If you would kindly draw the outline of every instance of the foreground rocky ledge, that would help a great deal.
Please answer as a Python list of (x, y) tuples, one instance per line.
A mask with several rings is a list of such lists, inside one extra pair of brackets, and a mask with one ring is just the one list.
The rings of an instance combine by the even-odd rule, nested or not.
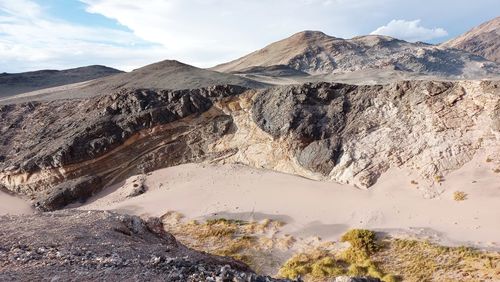
[(271, 278), (257, 275), (244, 264), (228, 258), (214, 256), (192, 250), (177, 242), (173, 236), (165, 232), (159, 220), (155, 219), (144, 221), (137, 217), (104, 212), (63, 211), (29, 216), (0, 216), (0, 281), (176, 281), (280, 281)]

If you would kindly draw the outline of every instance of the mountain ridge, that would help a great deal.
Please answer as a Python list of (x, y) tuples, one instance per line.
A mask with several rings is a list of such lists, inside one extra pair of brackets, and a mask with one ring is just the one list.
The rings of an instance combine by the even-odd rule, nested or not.
[(195, 89), (220, 85), (234, 85), (249, 88), (258, 88), (265, 87), (266, 84), (255, 81), (234, 75), (199, 68), (174, 60), (164, 60), (134, 70), (126, 73), (121, 73), (117, 75), (93, 80), (86, 83), (75, 85), (70, 85), (61, 89), (58, 88), (15, 96), (10, 99), (0, 100), (0, 103), (19, 103), (36, 100), (50, 100), (87, 98), (118, 91), (123, 88), (128, 89), (172, 90)]
[(398, 70), (410, 73), (415, 73), (465, 79), (500, 73), (500, 66), (481, 57), (460, 50), (450, 49), (421, 42), (413, 43), (387, 36), (375, 35), (358, 36), (351, 39), (344, 39), (330, 36), (320, 31), (302, 31), (282, 40), (272, 43), (261, 49), (233, 61), (215, 66), (211, 69), (222, 72), (235, 72), (254, 67), (269, 67), (275, 65), (285, 65), (297, 70), (306, 72), (312, 75), (325, 74), (347, 73), (371, 69), (389, 69)]
[(442, 47), (455, 48), (467, 51), (484, 57), (492, 61), (500, 63), (500, 16), (484, 23), (453, 39), (441, 44)]
[(116, 74), (123, 73), (123, 71), (105, 66), (101, 65), (92, 65), (64, 70), (53, 70), (49, 69), (17, 73), (0, 73), (0, 98), (2, 98), (28, 92), (54, 87), (91, 80)]

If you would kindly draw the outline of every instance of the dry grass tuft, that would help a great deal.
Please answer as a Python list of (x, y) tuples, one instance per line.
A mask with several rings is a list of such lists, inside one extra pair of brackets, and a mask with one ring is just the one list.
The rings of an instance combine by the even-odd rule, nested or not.
[(288, 236), (274, 237), (284, 224), (278, 221), (266, 220), (259, 222), (249, 222), (225, 219), (216, 219), (199, 222), (194, 221), (184, 222), (181, 215), (176, 213), (167, 213), (162, 219), (167, 230), (181, 242), (192, 248), (218, 255), (229, 256), (243, 261), (260, 273), (263, 269), (271, 274), (278, 269), (280, 277), (293, 278), (301, 276), (304, 281), (323, 281), (342, 275), (375, 277), (384, 282), (407, 281), (500, 281), (500, 253), (484, 253), (465, 247), (451, 248), (437, 245), (424, 241), (387, 238), (380, 240), (373, 231), (359, 229), (350, 230), (342, 236), (341, 241), (350, 243), (348, 248), (328, 241), (320, 245), (311, 245), (311, 250), (305, 250), (291, 257), (277, 257), (276, 253), (285, 254), (296, 245), (295, 238)]
[(280, 269), (279, 276), (290, 279), (295, 279), (301, 277), (308, 281), (324, 281), (325, 278), (332, 278), (343, 275), (360, 276), (366, 276), (378, 278), (385, 282), (392, 282), (397, 280), (395, 276), (383, 272), (374, 261), (370, 260), (370, 256), (378, 251), (380, 247), (377, 243), (376, 236), (374, 232), (367, 230), (359, 229), (355, 229), (349, 231), (342, 236), (341, 242), (349, 242), (350, 247), (342, 252), (338, 253), (319, 249), (316, 249), (306, 253), (299, 253), (288, 260)]
[(263, 267), (269, 267), (269, 265), (281, 265), (283, 260), (276, 263), (270, 253), (274, 250), (288, 250), (294, 243), (296, 239), (291, 236), (286, 236), (274, 237), (273, 235), (284, 223), (272, 220), (264, 220), (260, 222), (251, 222), (221, 218), (209, 219), (203, 222), (194, 221), (184, 222), (179, 214), (174, 212), (170, 212), (161, 217), (167, 231), (171, 233), (181, 242), (191, 248), (217, 255), (231, 257), (245, 262), (255, 270), (258, 271)]
[(434, 176), (434, 181), (437, 183), (442, 183), (444, 181), (444, 177), (441, 175), (438, 175)]
[(453, 199), (456, 201), (462, 201), (466, 200), (468, 196), (465, 192), (461, 191), (457, 191), (453, 193)]
[(345, 259), (350, 262), (353, 263), (364, 261), (370, 257), (370, 255), (374, 254), (380, 248), (376, 241), (376, 235), (373, 231), (361, 229), (354, 229), (345, 233), (341, 238), (341, 242), (349, 242), (351, 246), (345, 253)]
[(321, 278), (327, 278), (340, 276), (346, 273), (345, 267), (345, 263), (336, 259), (334, 254), (325, 250), (316, 249), (310, 252), (297, 254), (288, 260), (280, 269), (278, 276), (289, 279), (297, 279), (298, 277), (302, 277), (313, 280)]
[[(380, 259), (380, 267), (385, 270), (397, 274), (405, 281), (493, 281), (497, 281), (500, 277), (499, 254), (495, 254), (483, 253), (467, 247), (446, 247), (437, 245), (426, 241), (422, 241), (401, 239), (391, 239), (386, 242), (386, 247), (375, 256)], [(493, 267), (489, 269), (486, 265)]]

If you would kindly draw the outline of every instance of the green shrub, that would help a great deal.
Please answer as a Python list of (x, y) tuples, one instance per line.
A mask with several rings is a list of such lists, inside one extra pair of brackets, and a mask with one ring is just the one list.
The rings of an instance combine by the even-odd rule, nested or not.
[(360, 277), (361, 276), (365, 276), (367, 272), (366, 268), (358, 265), (356, 264), (351, 264), (348, 269), (348, 270), (347, 274), (350, 276)]
[(369, 256), (373, 254), (380, 249), (378, 245), (377, 245), (375, 232), (369, 230), (359, 229), (351, 229), (341, 237), (341, 242), (348, 242), (351, 244), (351, 248), (357, 251), (362, 252)]

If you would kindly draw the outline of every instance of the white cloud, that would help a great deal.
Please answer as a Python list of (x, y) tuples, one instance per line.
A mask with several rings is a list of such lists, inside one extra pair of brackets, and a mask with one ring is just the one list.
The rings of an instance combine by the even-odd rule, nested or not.
[[(57, 5), (58, 1), (26, 0), (0, 0), (0, 72), (47, 68), (65, 68), (93, 64), (104, 64), (127, 70), (165, 59), (175, 59), (200, 67), (208, 67), (231, 60), (303, 30), (320, 30), (333, 36), (347, 38), (368, 33), (381, 24), (388, 22), (396, 16), (408, 19), (422, 18), (426, 24), (441, 26), (445, 24), (450, 34), (457, 35), (478, 23), (478, 19), (491, 17), (494, 12), (491, 8), (498, 0), (485, 0), (475, 3), (465, 0), (426, 0), (416, 1), (382, 0), (232, 0), (80, 0), (87, 12), (106, 17), (122, 25), (128, 29), (101, 27), (90, 21), (89, 25), (72, 23), (70, 19), (63, 21), (47, 9), (47, 5)], [(436, 42), (433, 38), (448, 34), (442, 29), (430, 29), (421, 26), (419, 21), (394, 21), (374, 31), (414, 41), (421, 40)], [(472, 17), (476, 22), (465, 23), (471, 14), (482, 16)], [(450, 11), (445, 16), (438, 13), (443, 9)]]
[(22, 0), (13, 1), (5, 0), (0, 0), (0, 10), (12, 15), (23, 17), (32, 17), (40, 15), (42, 11), (41, 7), (35, 3), (30, 1)]
[(233, 59), (260, 48), (272, 42), (306, 29), (322, 30), (335, 36), (346, 37), (357, 35), (353, 24), (346, 24), (356, 12), (375, 4), (370, 0), (298, 0), (294, 1), (284, 0), (158, 0), (143, 1), (131, 0), (79, 0), (87, 5), (87, 12), (99, 14), (116, 21), (130, 29), (137, 36), (147, 41), (163, 45), (176, 59), (199, 66), (207, 67)]
[(421, 41), (426, 41), (447, 36), (448, 32), (442, 28), (428, 28), (421, 26), (421, 19), (411, 21), (401, 20), (394, 20), (390, 21), (387, 25), (382, 26), (370, 33), (372, 34), (389, 36), (405, 40), (412, 42)]
[(25, 0), (18, 0), (14, 1), (0, 0), (0, 22), (0, 72), (7, 71), (13, 72), (47, 68), (58, 69), (94, 64), (104, 64), (119, 68), (133, 68), (142, 66), (152, 61), (157, 61), (165, 58), (167, 54), (164, 48), (146, 43), (129, 32), (105, 28), (92, 28), (63, 21), (49, 17), (41, 7), (33, 1)]

